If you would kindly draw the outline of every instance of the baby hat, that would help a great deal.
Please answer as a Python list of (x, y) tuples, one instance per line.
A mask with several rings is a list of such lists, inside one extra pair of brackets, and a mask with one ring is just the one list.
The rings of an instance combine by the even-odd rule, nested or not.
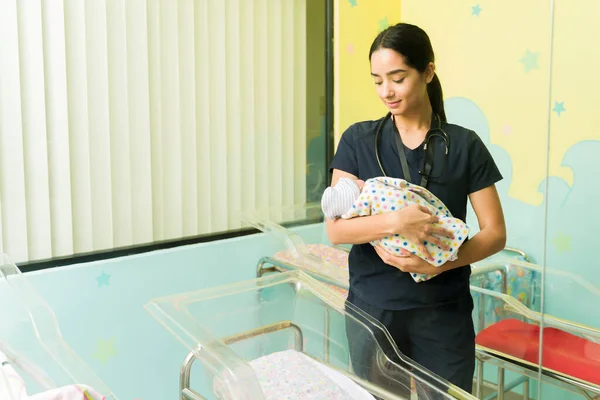
[(332, 220), (337, 218), (349, 211), (352, 207), (355, 201), (360, 195), (360, 190), (355, 181), (349, 178), (340, 178), (335, 186), (326, 188), (322, 197), (321, 204), (323, 212), (326, 218)]

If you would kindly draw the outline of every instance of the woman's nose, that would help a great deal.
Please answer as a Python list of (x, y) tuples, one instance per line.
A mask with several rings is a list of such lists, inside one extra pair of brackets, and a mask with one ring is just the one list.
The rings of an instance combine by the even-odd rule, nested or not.
[(394, 92), (392, 88), (386, 84), (384, 84), (384, 88), (383, 92), (386, 98), (390, 98), (394, 97)]

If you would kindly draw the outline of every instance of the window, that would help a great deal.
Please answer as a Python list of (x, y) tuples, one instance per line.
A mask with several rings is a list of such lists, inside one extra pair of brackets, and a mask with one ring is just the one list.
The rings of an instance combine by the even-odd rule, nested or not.
[(0, 175), (0, 250), (20, 263), (221, 233), (244, 228), (238, 214), (243, 209), (286, 206), (316, 200), (326, 185), (326, 160), (332, 151), (331, 78), (330, 46), (331, 4), (322, 0), (66, 0), (54, 2), (41, 1), (3, 2), (0, 8)]

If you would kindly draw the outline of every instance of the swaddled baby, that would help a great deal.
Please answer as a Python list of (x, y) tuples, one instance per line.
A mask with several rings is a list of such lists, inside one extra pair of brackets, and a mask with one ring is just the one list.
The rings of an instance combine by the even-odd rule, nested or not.
[[(410, 183), (405, 180), (383, 177), (377, 177), (365, 181), (341, 178), (334, 187), (328, 187), (323, 194), (321, 204), (324, 215), (329, 219), (341, 218), (346, 219), (362, 216), (374, 215), (397, 210), (415, 204), (428, 208), (432, 214), (439, 217), (439, 221), (436, 225), (444, 228), (454, 234), (454, 239), (440, 237), (441, 241), (451, 248), (447, 251), (431, 243), (424, 243), (427, 249), (433, 258), (432, 261), (423, 255), (417, 246), (401, 235), (397, 234), (370, 242), (374, 246), (379, 245), (392, 254), (401, 255), (400, 248), (416, 255), (434, 266), (439, 267), (447, 261), (453, 261), (457, 259), (458, 249), (467, 238), (469, 233), (469, 229), (465, 222), (453, 217), (445, 205), (435, 196), (425, 188)], [(420, 282), (430, 279), (436, 275), (430, 275), (411, 273), (414, 280)]]

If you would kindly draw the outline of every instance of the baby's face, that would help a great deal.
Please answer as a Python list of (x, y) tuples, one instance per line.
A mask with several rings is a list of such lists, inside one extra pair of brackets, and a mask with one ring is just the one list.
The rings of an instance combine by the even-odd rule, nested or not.
[(366, 183), (362, 180), (357, 180), (359, 179), (355, 180), (355, 182), (358, 186), (360, 191), (362, 191), (365, 184)]

